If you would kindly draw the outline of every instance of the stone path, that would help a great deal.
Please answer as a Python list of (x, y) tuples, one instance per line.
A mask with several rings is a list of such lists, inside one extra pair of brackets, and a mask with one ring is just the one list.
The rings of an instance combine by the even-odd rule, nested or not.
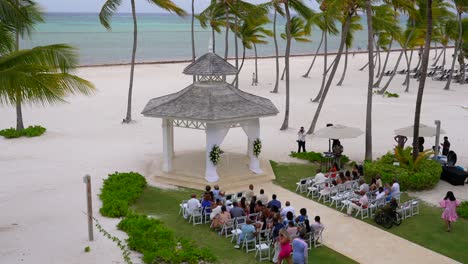
[(325, 226), (325, 230), (323, 234), (323, 241), (326, 246), (360, 263), (378, 264), (413, 263), (437, 264), (450, 263), (458, 263), (456, 261), (397, 236), (361, 221), (352, 217), (347, 217), (342, 213), (304, 197), (271, 183), (267, 183), (259, 186), (255, 186), (257, 192), (260, 188), (264, 189), (267, 195), (277, 194), (279, 200), (283, 203), (288, 200), (297, 211), (301, 208), (306, 208), (310, 217), (320, 215)]

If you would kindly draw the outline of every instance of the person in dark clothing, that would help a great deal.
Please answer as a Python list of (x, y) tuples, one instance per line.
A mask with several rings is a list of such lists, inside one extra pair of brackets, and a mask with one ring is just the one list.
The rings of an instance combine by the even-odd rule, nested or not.
[(450, 150), (450, 142), (448, 141), (448, 137), (446, 136), (444, 137), (444, 141), (445, 142), (441, 143), (442, 147), (442, 155), (447, 156)]
[(425, 141), (424, 137), (419, 137), (419, 141), (418, 139), (419, 144), (418, 149), (419, 147), (419, 152), (423, 152), (424, 150), (424, 146), (423, 146)]
[(397, 143), (398, 144), (397, 146), (401, 148), (404, 148), (406, 141), (407, 143), (407, 138), (406, 136), (398, 135), (394, 137), (394, 139)]
[(305, 147), (305, 143), (306, 133), (304, 127), (301, 127), (300, 130), (297, 135), (298, 135), (297, 144), (298, 142), (298, 152), (296, 153), (300, 153), (302, 148), (303, 153), (304, 152), (306, 152)]

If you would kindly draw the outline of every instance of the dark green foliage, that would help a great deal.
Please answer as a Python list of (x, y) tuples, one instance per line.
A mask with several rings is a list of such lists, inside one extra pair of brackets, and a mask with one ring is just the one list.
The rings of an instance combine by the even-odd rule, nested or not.
[(420, 190), (431, 189), (438, 183), (442, 169), (439, 163), (433, 160), (421, 159), (418, 163), (417, 169), (406, 166), (393, 165), (393, 163), (397, 161), (394, 154), (389, 152), (375, 161), (364, 163), (364, 175), (368, 181), (373, 177), (380, 173), (383, 182), (391, 182), (394, 177), (399, 181), (402, 190)]
[(468, 219), (468, 201), (465, 201), (461, 203), (457, 209), (457, 212), (459, 216), (464, 218)]
[[(300, 152), (302, 153), (291, 152), (290, 156), (296, 158), (304, 160), (307, 160), (311, 162), (320, 162), (323, 156), (323, 154), (318, 152), (314, 152), (313, 151), (309, 152)], [(346, 164), (351, 160), (346, 155), (342, 155), (341, 158), (341, 164)]]
[(400, 96), (396, 93), (393, 93), (386, 91), (385, 92), (383, 95), (385, 97), (393, 98), (397, 98)]
[(2, 130), (0, 130), (0, 136), (4, 136), (4, 137), (9, 139), (12, 138), (18, 138), (23, 136), (30, 137), (35, 137), (40, 136), (45, 133), (46, 129), (46, 128), (39, 126), (30, 126), (26, 128), (20, 131), (19, 131), (14, 128), (10, 128)]
[(198, 248), (190, 241), (180, 238), (176, 238), (173, 231), (164, 226), (162, 222), (156, 219), (150, 218), (144, 215), (135, 215), (133, 214), (128, 216), (118, 224), (118, 228), (128, 234), (127, 242), (130, 249), (143, 253), (143, 261), (146, 263), (199, 263), (200, 260), (211, 262), (215, 261), (215, 256), (208, 250), (204, 248)]
[(126, 216), (130, 206), (141, 194), (147, 183), (144, 177), (138, 173), (131, 172), (127, 173), (117, 173), (112, 174), (106, 179), (104, 181), (103, 187), (99, 196), (103, 203), (100, 213), (104, 216), (111, 217), (119, 217)]
[(87, 253), (91, 251), (91, 248), (88, 246), (87, 245), (84, 249), (84, 252), (88, 252)]

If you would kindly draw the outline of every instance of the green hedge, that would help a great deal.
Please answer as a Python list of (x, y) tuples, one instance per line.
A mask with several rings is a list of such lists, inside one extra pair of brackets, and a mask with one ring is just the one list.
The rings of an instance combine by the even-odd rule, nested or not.
[(20, 131), (16, 130), (15, 128), (11, 128), (0, 130), (0, 136), (2, 136), (9, 139), (14, 138), (18, 138), (23, 136), (30, 137), (35, 137), (40, 136), (46, 132), (46, 128), (39, 126), (30, 126)]
[(214, 262), (216, 258), (207, 248), (197, 248), (193, 242), (180, 238), (176, 238), (172, 230), (165, 227), (162, 222), (156, 219), (150, 218), (144, 215), (136, 215), (130, 214), (117, 225), (119, 229), (126, 232), (129, 237), (127, 241), (129, 248), (143, 253), (143, 261), (146, 263), (191, 263), (195, 264), (202, 260), (210, 262)]
[[(311, 162), (320, 162), (323, 157), (323, 154), (321, 153), (310, 151), (312, 152), (300, 152), (302, 153), (291, 152), (290, 156), (296, 158), (304, 160), (307, 160)], [(341, 162), (342, 164), (346, 164), (351, 160), (346, 155), (342, 155), (341, 158)]]
[(407, 168), (392, 164), (396, 161), (394, 154), (389, 152), (375, 161), (371, 162), (364, 162), (364, 175), (368, 181), (373, 177), (380, 173), (383, 182), (391, 182), (394, 177), (397, 178), (400, 184), (401, 190), (421, 190), (432, 189), (439, 181), (442, 170), (441, 166), (437, 161), (425, 159), (420, 162), (416, 171), (413, 171)]
[(457, 212), (460, 217), (468, 219), (468, 201), (464, 201), (464, 203), (463, 201), (457, 209)]
[(119, 217), (126, 216), (130, 206), (142, 193), (147, 184), (146, 179), (142, 175), (133, 172), (125, 173), (117, 173), (112, 174), (105, 180), (99, 196), (103, 203), (100, 213), (104, 216), (111, 217)]

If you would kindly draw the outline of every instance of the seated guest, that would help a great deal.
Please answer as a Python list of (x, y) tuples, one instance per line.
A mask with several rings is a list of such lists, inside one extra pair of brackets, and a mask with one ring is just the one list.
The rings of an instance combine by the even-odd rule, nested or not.
[(221, 213), (221, 209), (223, 205), (223, 203), (219, 200), (217, 200), (217, 203), (213, 203), (211, 208), (212, 208), (211, 214), (210, 215), (210, 219), (213, 220), (217, 215)]
[(254, 187), (251, 183), (249, 186), (249, 190), (244, 193), (244, 196), (249, 202), (254, 195), (255, 197), (254, 190), (253, 192), (254, 188)]
[(351, 171), (355, 172), (357, 172), (355, 173), (359, 176), (357, 177), (363, 176), (362, 166), (361, 166), (357, 164), (356, 163), (353, 167), (353, 170)]
[(339, 171), (339, 167), (337, 163), (335, 162), (331, 168), (329, 172), (333, 172), (329, 175), (333, 178), (335, 178), (337, 174), (338, 173), (335, 173)]
[(279, 213), (279, 209), (276, 205), (272, 205), (269, 209), (272, 214), (274, 214)]
[(258, 200), (262, 201), (263, 206), (264, 205), (268, 204), (268, 197), (264, 194), (264, 190), (262, 189), (260, 189), (260, 193), (257, 197), (257, 201)]
[(201, 204), (199, 200), (197, 199), (195, 194), (192, 194), (190, 200), (188, 200), (187, 205), (187, 207), (185, 211), (185, 218), (186, 218), (193, 213), (194, 210), (200, 208), (201, 206)]
[(324, 227), (320, 220), (320, 216), (315, 216), (314, 220), (316, 221), (310, 225), (313, 230), (321, 229), (325, 228)]
[(391, 186), (387, 183), (385, 183), (384, 188), (385, 196), (387, 197), (386, 200), (387, 202), (391, 200), (392, 196), (392, 191)]
[(288, 225), (289, 221), (294, 221), (294, 216), (292, 212), (290, 210), (283, 219), (284, 219), (283, 223), (286, 227)]
[(294, 239), (292, 243), (293, 248), (293, 252), (292, 256), (294, 264), (307, 264), (308, 262), (308, 245), (305, 241), (305, 238), (306, 234), (305, 230), (300, 230), (297, 238)]
[(368, 184), (362, 179), (360, 179), (359, 182), (359, 191), (354, 192), (357, 194), (359, 194), (364, 191), (364, 193), (367, 193), (370, 189)]
[(379, 187), (376, 197), (376, 199), (379, 199), (385, 197), (385, 192), (383, 187)]
[(214, 228), (218, 228), (222, 227), (227, 220), (231, 219), (231, 215), (227, 210), (226, 206), (222, 205), (224, 206), (221, 206), (221, 213), (218, 214), (213, 220), (211, 227)]
[(205, 215), (206, 214), (210, 214), (212, 210), (212, 208), (211, 208), (213, 203), (210, 199), (210, 195), (206, 193), (203, 197), (203, 199), (201, 205), (204, 210)]
[(255, 213), (255, 209), (257, 201), (257, 200), (256, 196), (253, 196), (249, 204), (249, 214), (251, 214)]
[(343, 172), (339, 172), (339, 174), (337, 178), (336, 179), (336, 183), (338, 184), (342, 184), (346, 182), (348, 180), (345, 177), (344, 173)]
[(285, 206), (286, 207), (282, 208), (281, 213), (280, 213), (282, 218), (285, 218), (287, 213), (290, 212), (292, 212), (293, 216), (295, 213), (295, 208), (291, 206), (289, 201), (286, 201)]
[(300, 214), (296, 219), (296, 223), (300, 223), (303, 222), (308, 219), (307, 212), (306, 208), (301, 208), (300, 210)]
[(359, 172), (357, 172), (353, 170), (352, 173), (352, 178), (353, 180), (357, 180), (361, 178), (360, 177), (358, 173)]
[(205, 193), (203, 194), (207, 194), (207, 192), (210, 196), (210, 200), (212, 201), (216, 201), (214, 199), (214, 194), (211, 190), (211, 186), (210, 185), (206, 185), (205, 189)]
[(324, 182), (326, 179), (325, 175), (321, 172), (321, 169), (317, 169), (316, 172), (316, 174), (314, 178), (314, 183), (316, 184)]
[(347, 211), (347, 215), (351, 216), (351, 215), (353, 212), (353, 210), (358, 210), (362, 207), (363, 208), (367, 208), (368, 204), (368, 198), (366, 194), (366, 192), (362, 191), (360, 192), (361, 198), (360, 197), (359, 201), (353, 201), (350, 203), (349, 203)]
[(247, 223), (243, 225), (242, 224), (241, 231), (242, 231), (240, 235), (238, 236), (236, 244), (234, 247), (234, 248), (239, 249), (240, 247), (241, 242), (245, 240), (251, 240), (255, 237), (257, 233), (257, 229), (260, 228), (260, 223), (254, 223), (254, 225), (250, 219), (247, 219)]
[(245, 212), (247, 215), (250, 211), (250, 209), (248, 205), (247, 204), (246, 199), (247, 201), (246, 197), (242, 197), (240, 201), (240, 205), (239, 203), (240, 208), (242, 208)]
[(267, 207), (269, 208), (274, 205), (278, 208), (281, 208), (281, 202), (277, 200), (277, 198), (276, 194), (273, 194), (272, 196), (272, 200), (268, 203)]
[(222, 200), (220, 198), (220, 193), (219, 186), (217, 185), (215, 185), (213, 186), (214, 190), (212, 191), (214, 196), (214, 201), (218, 200)]
[(376, 179), (375, 177), (372, 177), (371, 182), (369, 188), (370, 191), (374, 191), (377, 190)]
[(352, 181), (353, 180), (353, 176), (352, 178), (350, 171), (347, 170), (345, 173), (345, 178), (346, 176), (347, 181)]
[(330, 185), (332, 184), (328, 183), (325, 183), (325, 184), (322, 190), (319, 191), (320, 195), (325, 196), (323, 195), (328, 195), (330, 192)]
[(236, 201), (234, 202), (233, 203), (233, 207), (230, 211), (231, 217), (234, 218), (245, 216), (245, 211), (240, 207), (239, 206), (237, 201)]
[[(396, 179), (397, 178), (393, 178), (392, 184), (393, 182), (391, 189), (392, 193), (396, 194), (400, 193), (400, 186)], [(398, 200), (398, 197), (394, 197), (397, 198)]]
[(290, 237), (296, 237), (298, 230), (298, 228), (294, 225), (294, 221), (289, 221), (287, 227), (287, 231)]
[(384, 186), (383, 185), (381, 178), (381, 175), (379, 174), (377, 174), (376, 177), (376, 183), (377, 189)]

